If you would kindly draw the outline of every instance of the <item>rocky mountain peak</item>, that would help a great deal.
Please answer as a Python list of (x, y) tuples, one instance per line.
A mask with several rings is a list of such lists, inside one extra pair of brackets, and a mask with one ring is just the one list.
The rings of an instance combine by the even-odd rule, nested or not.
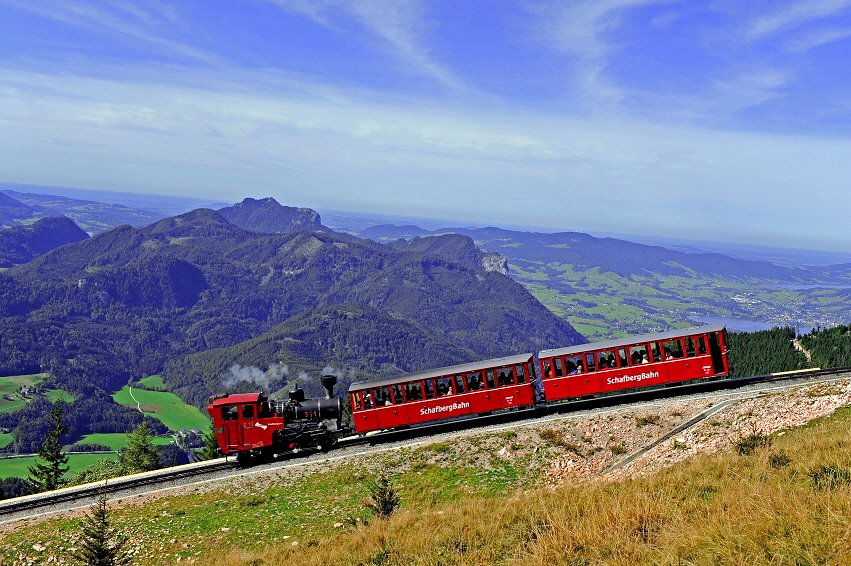
[(320, 215), (310, 208), (300, 208), (284, 206), (271, 197), (261, 199), (245, 198), (242, 202), (217, 210), (230, 223), (243, 229), (271, 233), (285, 233), (300, 230), (322, 230)]

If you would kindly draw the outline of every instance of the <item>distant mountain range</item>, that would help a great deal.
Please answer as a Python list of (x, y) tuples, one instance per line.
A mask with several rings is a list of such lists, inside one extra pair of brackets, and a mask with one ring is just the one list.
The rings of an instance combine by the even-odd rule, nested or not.
[[(0, 275), (0, 376), (49, 371), (51, 377), (44, 387), (62, 388), (79, 398), (114, 391), (131, 380), (161, 373), (168, 387), (189, 401), (202, 407), (210, 393), (256, 389), (254, 382), (231, 378), (232, 365), (287, 366), (287, 373), (277, 372), (267, 385), (275, 389), (297, 379), (308, 391), (320, 389), (315, 379), (328, 367), (341, 371), (343, 390), (349, 381), (583, 342), (584, 338), (565, 321), (551, 313), (522, 286), (496, 270), (486, 271), (482, 254), (465, 235), (422, 240), (412, 245), (385, 245), (325, 230), (298, 230), (275, 234), (246, 228), (284, 229), (288, 226), (317, 225), (319, 217), (312, 211), (282, 207), (273, 201), (247, 199), (229, 211), (202, 209), (158, 221), (140, 229), (125, 225), (61, 246)], [(31, 447), (39, 441), (26, 425), (15, 430), (17, 448)], [(230, 216), (248, 228), (237, 227), (224, 217)]]
[(790, 267), (762, 261), (742, 260), (716, 253), (686, 253), (659, 246), (644, 245), (613, 238), (599, 238), (578, 232), (542, 233), (513, 231), (493, 227), (476, 229), (450, 228), (428, 231), (415, 226), (379, 225), (359, 231), (358, 236), (384, 242), (392, 242), (400, 238), (411, 238), (451, 233), (469, 235), (481, 249), (495, 252), (517, 261), (548, 264), (569, 264), (583, 270), (598, 268), (600, 272), (610, 272), (624, 277), (641, 276), (650, 273), (672, 276), (691, 277), (696, 273), (709, 277), (733, 278), (750, 281), (797, 283), (827, 283), (838, 284), (851, 283), (851, 264), (827, 266)]
[[(838, 314), (848, 302), (845, 289), (805, 291), (767, 290), (765, 284), (851, 286), (851, 265), (792, 267), (707, 253), (689, 253), (573, 232), (547, 234), (490, 228), (449, 228), (431, 231), (415, 226), (378, 225), (343, 234), (324, 226), (318, 213), (310, 209), (283, 206), (273, 199), (246, 199), (235, 205), (171, 215), (138, 225), (148, 215), (124, 205), (6, 191), (0, 193), (0, 216), (20, 225), (0, 231), (0, 306), (0, 375), (50, 372), (46, 386), (65, 389), (96, 404), (111, 404), (106, 394), (146, 375), (162, 374), (169, 388), (200, 407), (211, 392), (284, 389), (296, 381), (310, 392), (321, 392), (315, 377), (324, 372), (338, 373), (344, 390), (348, 381), (584, 342), (585, 338), (566, 320), (577, 321), (584, 334), (604, 337), (660, 329), (671, 324), (687, 324), (698, 315), (780, 316), (794, 305), (796, 320), (804, 319), (809, 304)], [(128, 413), (109, 407), (87, 408), (88, 422), (74, 430), (79, 433), (117, 429), (130, 422)], [(33, 450), (41, 429), (24, 420), (14, 433), (18, 450)], [(90, 228), (101, 221), (103, 230), (90, 237), (68, 218), (46, 218), (57, 210), (77, 214), (82, 208)]]

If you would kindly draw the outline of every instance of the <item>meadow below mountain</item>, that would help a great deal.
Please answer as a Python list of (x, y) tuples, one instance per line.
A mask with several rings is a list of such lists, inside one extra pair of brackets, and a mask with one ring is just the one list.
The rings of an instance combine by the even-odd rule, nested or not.
[(357, 231), (359, 236), (387, 242), (453, 233), (467, 235), (483, 250), (499, 253), (508, 259), (509, 275), (527, 287), (534, 296), (592, 340), (658, 331), (668, 327), (682, 327), (697, 324), (704, 317), (726, 317), (799, 327), (833, 326), (851, 321), (851, 264), (828, 266), (787, 266), (766, 262), (737, 259), (719, 254), (688, 253), (611, 238), (597, 238), (586, 234), (569, 232), (549, 234), (488, 228), (475, 229), (449, 228), (429, 231), (410, 225), (403, 226), (383, 225)]

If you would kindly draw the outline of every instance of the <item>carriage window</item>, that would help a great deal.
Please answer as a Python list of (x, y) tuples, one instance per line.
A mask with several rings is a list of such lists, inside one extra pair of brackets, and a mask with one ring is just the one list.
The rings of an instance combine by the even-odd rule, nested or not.
[(648, 353), (646, 345), (642, 345), (629, 348), (631, 365), (638, 365), (650, 362)]
[(253, 405), (242, 405), (242, 419), (253, 419), (255, 411)]
[(463, 376), (459, 374), (460, 375), (455, 375), (455, 393), (457, 394), (461, 394), (465, 393), (465, 391), (463, 381)]
[(237, 420), (239, 416), (238, 407), (236, 406), (226, 406), (222, 408), (222, 419), (226, 421), (233, 420)]
[(598, 364), (601, 370), (607, 368), (617, 368), (616, 358), (613, 351), (603, 351), (597, 353)]
[(555, 371), (555, 375), (556, 377), (560, 377), (564, 376), (564, 372), (562, 359), (560, 358), (556, 358), (554, 359)]
[(517, 378), (517, 382), (518, 384), (522, 384), (526, 382), (526, 373), (524, 367), (524, 365), (517, 365), (516, 368)]
[(375, 389), (375, 401), (378, 407), (385, 406), (390, 406), (392, 403), (391, 396), (391, 392), (389, 387), (383, 387), (385, 388)]
[(551, 364), (550, 360), (547, 360), (543, 362), (543, 378), (546, 379), (553, 377)]
[(361, 394), (362, 393), (359, 392), (351, 394), (351, 404), (354, 409), (355, 410), (359, 411), (363, 409), (361, 398)]
[(584, 372), (584, 365), (581, 356), (575, 356), (566, 359), (565, 364), (565, 370), (568, 375), (572, 375)]
[(402, 385), (394, 385), (393, 388), (394, 398), (395, 404), (403, 404), (405, 401), (402, 395)]
[(434, 392), (433, 383), (431, 379), (424, 381), (424, 391), (426, 400), (433, 399), (434, 397)]
[(705, 355), (707, 352), (705, 341), (705, 338), (702, 336), (698, 337), (697, 336), (697, 341), (698, 353), (701, 355)]
[(438, 397), (440, 397), (452, 394), (452, 379), (449, 377), (444, 377), (436, 379), (436, 393)]
[(467, 391), (477, 391), (483, 389), (483, 385), (480, 372), (473, 373), (466, 374)]
[(652, 342), (651, 345), (652, 361), (657, 362), (663, 359), (661, 353), (661, 348), (659, 342)]
[(626, 350), (625, 348), (619, 348), (618, 351), (618, 356), (620, 360), (620, 367), (627, 367), (628, 365), (628, 360)]
[(496, 387), (495, 382), (494, 375), (494, 371), (490, 369), (486, 370), (485, 374), (487, 386), (488, 389), (492, 389)]
[(664, 357), (667, 360), (682, 358), (683, 354), (682, 343), (678, 340), (663, 343)]
[(367, 391), (363, 394), (364, 400), (364, 409), (373, 409), (376, 405), (375, 399), (377, 399), (376, 394), (377, 390), (370, 390), (372, 391)]
[(513, 385), (514, 381), (513, 375), (511, 367), (504, 367), (498, 369), (497, 377), (498, 385), (503, 386)]
[(687, 357), (695, 357), (695, 351), (694, 338), (690, 337), (685, 338), (686, 352)]
[(420, 382), (405, 384), (405, 396), (408, 401), (422, 400), (422, 385)]
[(595, 359), (593, 353), (589, 353), (585, 355), (588, 372), (592, 372), (596, 371)]

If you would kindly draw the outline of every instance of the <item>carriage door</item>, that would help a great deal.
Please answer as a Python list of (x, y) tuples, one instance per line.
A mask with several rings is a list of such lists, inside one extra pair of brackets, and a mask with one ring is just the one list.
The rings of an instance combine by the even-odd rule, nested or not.
[(717, 333), (711, 331), (708, 335), (709, 348), (713, 367), (713, 371), (715, 375), (726, 373), (723, 357), (718, 339)]
[(225, 442), (228, 452), (230, 452), (242, 449), (242, 431), (241, 424), (239, 420), (239, 406), (235, 405), (229, 405), (221, 408), (222, 413), (223, 427)]

